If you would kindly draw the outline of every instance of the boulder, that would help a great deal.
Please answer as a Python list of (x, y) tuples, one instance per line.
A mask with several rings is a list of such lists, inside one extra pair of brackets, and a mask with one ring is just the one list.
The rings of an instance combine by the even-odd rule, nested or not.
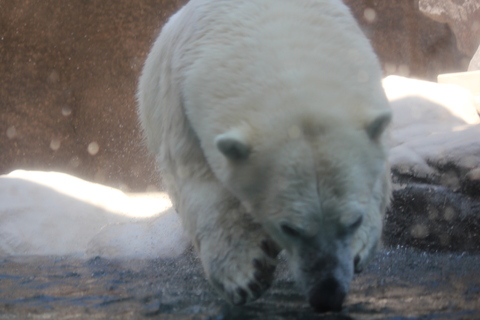
[(468, 90), (454, 84), (441, 84), (398, 77), (387, 77), (384, 81), (384, 87), (393, 109), (393, 121), (391, 135), (391, 149), (389, 158), (391, 163), (394, 186), (392, 206), (388, 215), (385, 230), (385, 241), (391, 245), (412, 245), (428, 250), (451, 250), (480, 251), (480, 172), (480, 119), (475, 107), (474, 97)]
[(0, 98), (0, 174), (7, 173), (15, 169), (52, 170), (69, 173), (82, 178), (123, 189), (143, 191), (149, 186), (159, 184), (158, 175), (154, 173), (154, 162), (144, 148), (137, 120), (135, 95), (136, 85), (145, 57), (163, 23), (184, 1), (179, 0), (141, 1), (122, 0), (90, 1), (62, 1), (48, 0), (36, 2), (22, 0), (2, 2), (0, 13)]
[(455, 37), (448, 25), (433, 20), (420, 13), (418, 6), (418, 1), (382, 1), (360, 0), (345, 0), (344, 2), (350, 7), (354, 15), (372, 44), (381, 61), (385, 74), (389, 75), (393, 74), (431, 80), (436, 80), (437, 74), (462, 71), (466, 69), (471, 58), (458, 50)]
[(473, 57), (470, 62), (468, 67), (468, 71), (480, 71), (480, 46), (479, 46)]
[(443, 74), (438, 75), (438, 83), (449, 84), (455, 84), (460, 86), (470, 91), (474, 96), (477, 112), (480, 113), (480, 70), (473, 71), (463, 72), (457, 73)]
[(434, 20), (439, 22), (448, 24), (455, 35), (457, 40), (457, 45), (460, 50), (468, 56), (472, 57), (480, 44), (480, 2), (477, 0), (419, 0), (419, 8), (422, 13)]

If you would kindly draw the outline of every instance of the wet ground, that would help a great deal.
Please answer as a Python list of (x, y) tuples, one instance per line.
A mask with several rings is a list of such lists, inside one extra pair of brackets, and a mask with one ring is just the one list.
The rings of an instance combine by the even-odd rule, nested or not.
[(207, 283), (198, 260), (190, 252), (178, 258), (167, 260), (122, 261), (97, 258), (86, 260), (72, 258), (44, 257), (0, 258), (0, 319), (206, 319), (212, 320), (231, 319), (387, 319), (395, 320), (411, 319), (480, 319), (480, 255), (439, 253), (424, 253), (410, 249), (399, 248), (382, 250), (369, 267), (355, 279), (349, 296), (342, 313), (318, 315), (312, 312), (290, 278), (283, 261), (277, 270), (277, 280), (269, 291), (257, 302), (246, 307), (231, 307), (221, 300)]

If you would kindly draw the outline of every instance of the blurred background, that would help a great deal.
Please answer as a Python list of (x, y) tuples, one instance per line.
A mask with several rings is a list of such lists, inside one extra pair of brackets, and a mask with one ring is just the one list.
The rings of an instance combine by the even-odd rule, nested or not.
[[(108, 185), (127, 191), (140, 191), (161, 189), (161, 182), (155, 171), (154, 161), (144, 148), (137, 120), (135, 94), (137, 83), (144, 61), (153, 41), (168, 17), (187, 1), (181, 0), (76, 0), (65, 1), (44, 0), (0, 1), (0, 175), (16, 169), (26, 169), (65, 172), (87, 180)], [(427, 5), (420, 11), (423, 0), (406, 0), (400, 1), (346, 0), (364, 31), (371, 40), (384, 68), (385, 75), (393, 74), (435, 81), (437, 74), (466, 71), (480, 41), (472, 41), (472, 33), (463, 36), (460, 27), (443, 16), (429, 14)], [(480, 17), (470, 17), (472, 21), (480, 21)]]

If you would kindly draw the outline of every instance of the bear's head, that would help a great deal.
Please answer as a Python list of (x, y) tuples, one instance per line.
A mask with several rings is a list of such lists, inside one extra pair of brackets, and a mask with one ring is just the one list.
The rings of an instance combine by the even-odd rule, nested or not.
[(306, 294), (311, 305), (318, 311), (339, 310), (342, 305), (354, 273), (354, 257), (352, 253), (352, 238), (362, 225), (369, 210), (380, 210), (374, 191), (386, 176), (386, 151), (384, 145), (384, 132), (391, 118), (389, 107), (357, 115), (353, 118), (333, 113), (318, 118), (315, 114), (306, 112), (283, 121), (270, 120), (270, 127), (264, 123), (261, 130), (248, 125), (242, 125), (217, 136), (215, 142), (217, 150), (225, 160), (217, 174), (225, 185), (243, 204), (252, 215), (264, 228), (274, 241), (287, 252), (292, 270), (298, 283)]

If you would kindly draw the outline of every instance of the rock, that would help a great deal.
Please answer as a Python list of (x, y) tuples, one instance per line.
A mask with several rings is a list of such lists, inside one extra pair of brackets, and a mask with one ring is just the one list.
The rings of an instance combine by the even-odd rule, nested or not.
[(480, 96), (480, 71), (470, 71), (468, 72), (453, 73), (447, 74), (442, 74), (438, 75), (438, 83), (445, 84), (455, 84), (467, 89), (475, 96)]
[(53, 170), (69, 173), (82, 178), (123, 189), (144, 191), (148, 186), (158, 184), (158, 175), (154, 174), (154, 161), (145, 151), (137, 123), (135, 93), (137, 80), (146, 55), (162, 24), (182, 4), (184, 0), (136, 1), (127, 0), (94, 2), (87, 1), (60, 2), (53, 0), (35, 1), (2, 2), (0, 12), (2, 24), (0, 42), (0, 95), (2, 99), (0, 110), (0, 175), (16, 169)]
[(438, 83), (447, 84), (455, 84), (460, 86), (470, 91), (474, 97), (477, 113), (480, 113), (480, 70), (476, 71), (472, 71), (456, 73), (444, 74), (438, 75)]
[(468, 71), (476, 71), (480, 70), (480, 46), (479, 46), (470, 63), (468, 67)]
[(467, 90), (456, 85), (442, 84), (393, 76), (384, 79), (384, 88), (389, 99), (394, 113), (392, 126), (390, 160), (392, 167), (403, 174), (410, 174), (417, 177), (438, 176), (442, 174), (429, 164), (433, 162), (444, 165), (452, 162), (464, 164), (465, 168), (476, 165), (480, 165), (480, 161), (471, 145), (476, 139), (475, 135), (480, 129), (480, 119), (476, 110), (473, 95)]
[(419, 0), (419, 8), (422, 13), (436, 21), (443, 23), (447, 23), (450, 27), (455, 35), (457, 40), (457, 45), (459, 49), (470, 57), (472, 57), (480, 44), (480, 3), (476, 0)]
[(128, 195), (119, 190), (82, 180), (63, 173), (24, 171), (17, 170), (7, 175), (0, 176), (0, 256), (17, 255), (65, 255), (83, 257), (96, 256), (130, 258), (176, 257), (183, 252), (189, 243), (183, 231), (178, 217), (172, 208), (169, 198), (164, 194)]
[(480, 215), (479, 204), (476, 199), (480, 193), (480, 119), (476, 111), (473, 96), (469, 91), (456, 85), (435, 83), (398, 77), (387, 77), (384, 81), (384, 87), (394, 112), (391, 136), (391, 150), (389, 158), (392, 168), (394, 187), (392, 206), (388, 216), (385, 232), (386, 242), (392, 245), (400, 243), (431, 250), (435, 249), (480, 251)]
[(480, 252), (480, 202), (474, 198), (460, 192), (455, 192), (450, 188), (428, 183), (420, 183), (411, 182), (393, 191), (392, 209), (387, 216), (384, 237), (387, 243), (394, 246), (401, 245), (413, 246), (428, 251), (433, 252), (438, 250), (443, 251)]
[(460, 52), (456, 46), (455, 36), (447, 25), (432, 20), (421, 13), (418, 8), (417, 1), (382, 1), (360, 0), (345, 0), (344, 2), (349, 6), (367, 36), (371, 41), (373, 46), (381, 61), (385, 74), (390, 75), (410, 76), (423, 79), (436, 80), (436, 76), (441, 73), (456, 72), (466, 70), (470, 57)]

